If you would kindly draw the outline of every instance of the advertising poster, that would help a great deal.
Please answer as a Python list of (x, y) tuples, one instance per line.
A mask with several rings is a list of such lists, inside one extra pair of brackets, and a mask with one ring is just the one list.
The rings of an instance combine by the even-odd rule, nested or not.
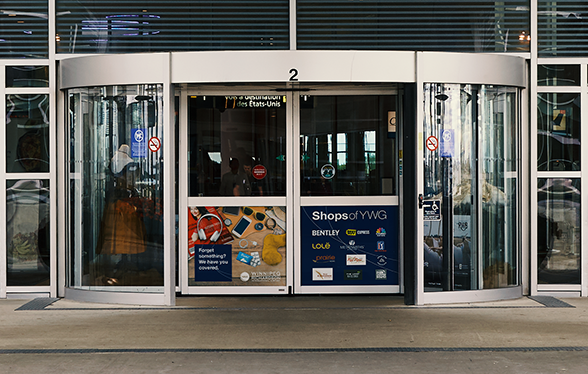
[(190, 286), (286, 286), (286, 207), (189, 207), (188, 215), (189, 227), (188, 233), (189, 281)]
[(398, 285), (398, 252), (397, 241), (398, 219), (398, 206), (377, 207), (373, 206), (317, 207), (301, 207), (301, 285), (335, 285), (339, 286), (354, 285)]

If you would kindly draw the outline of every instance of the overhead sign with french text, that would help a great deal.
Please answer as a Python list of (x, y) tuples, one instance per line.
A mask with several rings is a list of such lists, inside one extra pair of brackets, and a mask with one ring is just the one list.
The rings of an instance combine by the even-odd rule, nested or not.
[(339, 286), (352, 285), (398, 285), (398, 206), (337, 206), (321, 207), (301, 207), (301, 284), (305, 286), (312, 285), (324, 286), (329, 285)]

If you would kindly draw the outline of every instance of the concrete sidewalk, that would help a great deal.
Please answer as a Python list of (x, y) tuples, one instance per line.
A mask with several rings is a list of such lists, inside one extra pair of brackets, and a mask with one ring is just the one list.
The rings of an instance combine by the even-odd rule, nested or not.
[[(36, 306), (27, 300), (0, 300), (0, 364), (13, 365), (11, 373), (20, 368), (35, 371), (41, 363), (55, 362), (55, 371), (42, 371), (63, 373), (62, 362), (87, 361), (90, 366), (76, 367), (83, 372), (165, 372), (169, 369), (181, 373), (177, 362), (184, 362), (186, 372), (315, 372), (318, 367), (329, 369), (336, 362), (352, 360), (335, 371), (342, 372), (355, 372), (359, 370), (352, 362), (362, 362), (362, 372), (380, 372), (386, 366), (410, 368), (410, 372), (436, 372), (421, 357), (433, 358), (438, 365), (444, 361), (455, 372), (466, 372), (451, 364), (476, 356), (480, 367), (467, 360), (462, 362), (466, 371), (476, 367), (484, 372), (497, 358), (507, 370), (513, 370), (518, 358), (527, 361), (528, 365), (518, 366), (517, 371), (491, 371), (508, 372), (584, 372), (588, 359), (588, 298), (565, 299), (562, 307), (550, 307), (529, 298), (500, 302), (417, 307), (404, 306), (402, 298), (393, 296), (307, 296), (285, 297), (225, 297), (180, 297), (176, 308), (105, 305), (59, 300), (47, 305)], [(135, 356), (131, 371), (109, 371), (103, 364), (127, 360)], [(262, 367), (243, 366), (243, 361), (262, 362), (270, 358), (274, 369), (264, 371)], [(33, 310), (16, 310), (31, 304)], [(309, 365), (311, 357), (318, 366)]]

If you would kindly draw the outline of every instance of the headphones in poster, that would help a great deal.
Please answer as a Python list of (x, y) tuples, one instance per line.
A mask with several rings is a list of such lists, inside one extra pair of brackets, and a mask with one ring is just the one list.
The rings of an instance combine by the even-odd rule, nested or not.
[(208, 213), (203, 215), (198, 219), (196, 227), (198, 234), (199, 239), (202, 240), (207, 240), (206, 234), (204, 230), (199, 228), (200, 223), (203, 218), (212, 217), (216, 218), (219, 221), (220, 225), (220, 230), (214, 232), (211, 236), (209, 240), (212, 242), (216, 242), (220, 236), (223, 228), (223, 223), (221, 219), (216, 215)]

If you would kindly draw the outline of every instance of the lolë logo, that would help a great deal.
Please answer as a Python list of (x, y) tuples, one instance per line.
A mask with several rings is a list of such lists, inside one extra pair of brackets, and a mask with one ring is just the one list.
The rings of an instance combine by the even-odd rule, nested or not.
[(315, 250), (326, 250), (330, 249), (330, 243), (328, 242), (326, 243), (314, 243), (312, 244), (312, 248)]

